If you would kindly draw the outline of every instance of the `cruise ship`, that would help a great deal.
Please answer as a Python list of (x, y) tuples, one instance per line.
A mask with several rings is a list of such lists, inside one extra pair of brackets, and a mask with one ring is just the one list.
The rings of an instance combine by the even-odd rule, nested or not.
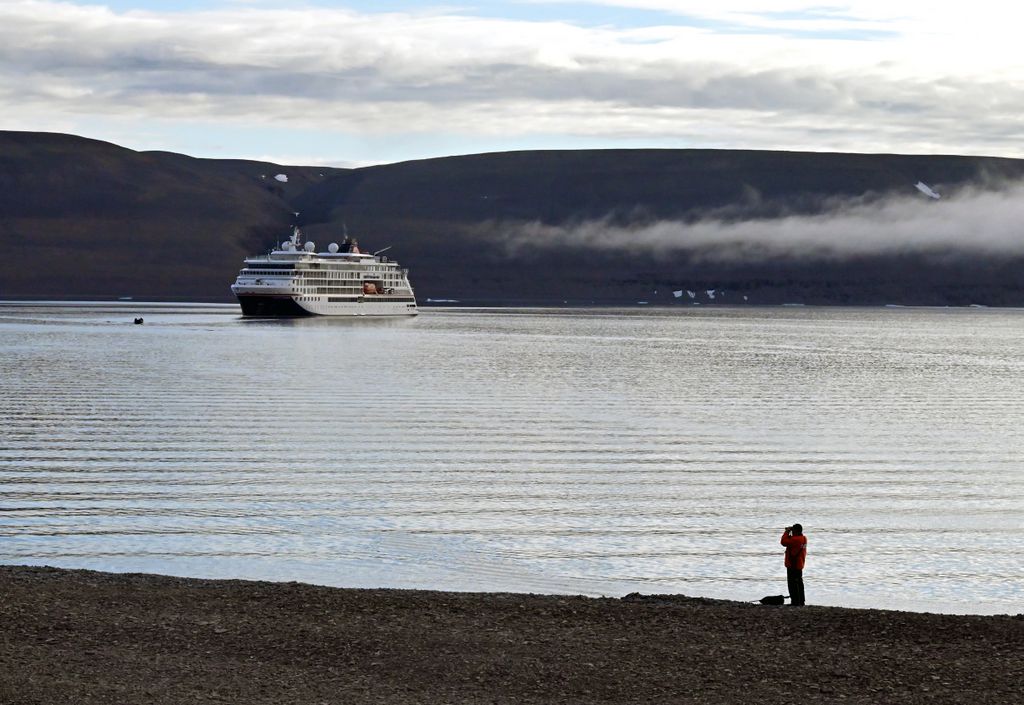
[(241, 305), (243, 316), (256, 317), (343, 316), (408, 316), (417, 314), (417, 303), (405, 269), (381, 254), (387, 249), (371, 254), (361, 252), (356, 241), (346, 237), (342, 245), (331, 243), (325, 252), (316, 252), (315, 242), (303, 242), (300, 230), (295, 227), (290, 239), (274, 247), (267, 255), (244, 259), (244, 265), (231, 289)]

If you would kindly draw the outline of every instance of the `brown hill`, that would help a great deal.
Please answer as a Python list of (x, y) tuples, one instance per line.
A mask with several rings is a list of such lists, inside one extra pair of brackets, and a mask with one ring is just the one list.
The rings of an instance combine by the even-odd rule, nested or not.
[[(124, 295), (155, 299), (228, 300), (231, 276), (245, 255), (265, 249), (281, 232), (286, 232), (293, 218), (289, 199), (320, 179), (324, 170), (275, 166), (256, 162), (202, 160), (169, 153), (139, 153), (110, 144), (65, 135), (0, 132), (0, 242), (6, 255), (0, 263), (0, 296), (8, 298), (108, 298)], [(275, 180), (273, 176), (284, 171), (289, 177), (287, 184)]]
[(526, 223), (560, 225), (597, 220), (614, 225), (672, 219), (690, 222), (710, 213), (726, 221), (820, 212), (838, 199), (870, 199), (905, 190), (922, 177), (948, 188), (989, 180), (1024, 177), (1023, 161), (977, 157), (874, 155), (703, 150), (623, 150), (522, 152), (442, 158), (350, 170), (283, 166), (250, 161), (197, 159), (171, 153), (136, 152), (106, 143), (66, 135), (0, 132), (0, 243), (7, 255), (0, 263), (0, 298), (110, 298), (129, 295), (137, 299), (230, 301), (229, 287), (245, 255), (263, 251), (287, 233), (297, 211), (307, 237), (321, 243), (339, 239), (344, 228), (373, 250), (392, 245), (391, 255), (410, 268), (419, 299), (458, 299), (468, 303), (625, 303), (640, 299), (673, 304), (672, 289), (727, 289), (726, 303), (779, 303), (784, 302), (1024, 305), (1024, 268), (1019, 258), (986, 256), (861, 255), (844, 260), (748, 258), (738, 262), (712, 262), (684, 250), (656, 253), (621, 242), (621, 247), (601, 248), (563, 243), (537, 247), (509, 247), (504, 225)]

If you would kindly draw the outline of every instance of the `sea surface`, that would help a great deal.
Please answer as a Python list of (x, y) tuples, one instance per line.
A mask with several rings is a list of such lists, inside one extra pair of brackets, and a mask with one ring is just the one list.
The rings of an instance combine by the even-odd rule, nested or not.
[(810, 540), (805, 578), (809, 603), (967, 613), (1019, 613), (1024, 604), (1024, 310), (847, 308), (426, 309), (417, 319), (244, 321), (235, 306), (7, 304), (0, 306), (0, 562), (193, 576), (299, 581), (338, 586), (584, 594), (671, 593), (748, 600), (786, 592), (780, 535), (784, 526), (801, 521)]

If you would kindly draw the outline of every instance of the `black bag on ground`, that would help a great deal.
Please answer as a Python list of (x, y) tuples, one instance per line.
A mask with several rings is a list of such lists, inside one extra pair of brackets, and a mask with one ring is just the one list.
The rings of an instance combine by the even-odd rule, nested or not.
[(760, 603), (766, 605), (782, 605), (785, 603), (785, 599), (789, 596), (777, 595), (768, 596), (761, 598)]

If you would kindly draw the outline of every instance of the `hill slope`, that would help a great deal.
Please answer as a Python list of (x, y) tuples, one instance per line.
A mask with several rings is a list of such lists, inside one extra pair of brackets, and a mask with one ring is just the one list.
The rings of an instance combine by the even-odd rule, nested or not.
[[(685, 247), (651, 248), (633, 239), (636, 226), (671, 221), (682, 231), (695, 222), (730, 223), (826, 213), (838, 203), (882, 204), (888, 194), (915, 194), (912, 184), (922, 179), (942, 190), (1024, 177), (1023, 161), (991, 158), (696, 150), (627, 150), (519, 152), (443, 158), (350, 170), (284, 166), (248, 161), (196, 159), (170, 153), (136, 152), (109, 144), (65, 135), (0, 132), (0, 242), (8, 256), (0, 263), (0, 298), (109, 298), (123, 295), (154, 299), (230, 300), (228, 288), (245, 255), (262, 251), (286, 234), (297, 210), (307, 238), (323, 243), (339, 239), (345, 228), (372, 250), (392, 245), (391, 254), (409, 268), (419, 298), (453, 298), (476, 303), (628, 303), (639, 299), (674, 304), (673, 290), (718, 290), (716, 302), (749, 303), (868, 303), (1024, 305), (1024, 269), (1018, 255), (855, 250), (845, 257), (781, 256), (707, 257), (707, 252)], [(578, 224), (608, 228), (601, 242), (563, 236)]]
[[(64, 135), (0, 132), (0, 242), (6, 255), (0, 263), (0, 297), (103, 298), (132, 295), (137, 298), (226, 300), (231, 276), (245, 255), (263, 249), (293, 221), (289, 198), (307, 188), (324, 170), (288, 168), (254, 162), (201, 160), (170, 153), (140, 153), (105, 143)], [(273, 178), (280, 172), (288, 173), (287, 184)]]

